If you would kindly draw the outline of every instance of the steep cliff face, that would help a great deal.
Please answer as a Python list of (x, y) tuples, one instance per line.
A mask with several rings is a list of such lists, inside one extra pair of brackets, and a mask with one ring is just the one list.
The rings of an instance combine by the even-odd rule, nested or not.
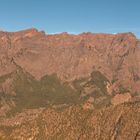
[[(139, 137), (139, 121), (138, 117), (140, 117), (139, 109), (140, 93), (140, 42), (133, 33), (107, 34), (83, 33), (78, 35), (74, 35), (66, 33), (51, 35), (46, 34), (35, 29), (26, 30), (12, 33), (6, 32), (0, 32), (0, 120), (0, 138), (7, 139), (57, 139), (57, 135), (61, 139), (91, 139), (95, 138), (100, 140), (103, 139), (128, 139), (128, 135), (121, 132), (121, 129), (124, 133), (126, 128), (125, 129), (124, 125), (128, 126), (128, 131), (131, 132), (131, 128), (128, 120), (135, 120), (136, 126), (134, 126), (138, 134), (133, 133), (131, 138)], [(33, 127), (33, 133), (26, 137), (28, 130), (25, 117), (29, 116), (29, 127)], [(90, 126), (92, 122), (92, 115), (96, 125), (100, 130), (94, 132), (94, 126)], [(114, 112), (117, 111), (116, 118), (112, 115), (108, 123), (104, 121)], [(70, 112), (69, 125), (66, 119), (65, 112)], [(81, 125), (82, 118), (76, 118), (80, 114), (85, 122), (86, 126)], [(47, 115), (51, 115), (54, 119), (47, 122)], [(66, 129), (69, 133), (63, 134), (60, 132), (59, 128), (65, 131)], [(45, 123), (52, 123), (47, 129)], [(89, 116), (84, 116), (84, 112), (88, 112)], [(74, 128), (78, 132), (74, 137)], [(24, 130), (24, 135), (17, 135)], [(31, 116), (35, 109), (36, 115)], [(131, 116), (131, 113), (137, 113), (137, 115)], [(109, 130), (104, 130), (105, 126), (107, 126)], [(58, 125), (58, 130), (55, 129), (55, 125)], [(65, 121), (67, 125), (61, 126)], [(128, 117), (126, 113), (130, 109)], [(74, 127), (72, 124), (79, 123)], [(17, 122), (18, 118), (22, 119)], [(74, 112), (75, 116), (71, 116)], [(58, 118), (54, 118), (57, 114)], [(31, 122), (34, 126), (30, 125)], [(122, 114), (118, 113), (122, 111)], [(109, 125), (111, 122), (112, 126)]]
[(0, 32), (0, 61), (1, 59), (0, 74), (2, 75), (10, 73), (16, 69), (15, 64), (21, 67), (28, 72), (38, 80), (47, 75), (57, 74), (58, 78), (59, 78), (63, 81), (74, 81), (72, 80), (88, 77), (94, 70), (98, 70), (105, 74), (110, 81), (116, 81), (119, 85), (120, 83), (129, 88), (135, 90), (139, 88), (135, 85), (139, 85), (139, 81), (140, 65), (139, 63), (140, 59), (139, 55), (140, 49), (140, 43), (138, 39), (131, 33), (124, 33), (115, 35), (107, 34), (102, 34), (84, 33), (77, 35), (72, 35), (65, 33), (58, 34), (54, 35), (45, 35), (44, 32), (40, 32), (35, 29), (31, 29), (27, 30), (13, 33)]

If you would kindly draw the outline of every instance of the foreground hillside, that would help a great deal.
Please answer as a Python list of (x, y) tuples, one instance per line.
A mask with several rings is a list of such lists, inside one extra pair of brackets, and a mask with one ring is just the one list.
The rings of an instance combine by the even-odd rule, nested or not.
[(77, 35), (73, 35), (65, 33), (52, 35), (48, 35), (35, 29), (31, 29), (12, 33), (6, 32), (0, 32), (0, 139), (5, 140), (68, 140), (85, 140), (89, 139), (102, 140), (140, 140), (140, 55), (140, 41), (131, 33), (123, 33), (114, 35), (110, 34), (102, 34), (84, 33)]

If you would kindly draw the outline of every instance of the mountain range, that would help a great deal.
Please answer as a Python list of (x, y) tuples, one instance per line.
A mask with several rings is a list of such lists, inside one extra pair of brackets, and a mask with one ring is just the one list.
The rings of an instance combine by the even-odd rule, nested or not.
[(6, 32), (0, 31), (0, 139), (5, 140), (94, 140), (140, 140), (140, 54), (140, 41), (132, 32), (115, 34), (95, 33), (88, 32), (76, 35), (65, 33), (67, 32), (51, 35), (33, 28), (16, 32)]

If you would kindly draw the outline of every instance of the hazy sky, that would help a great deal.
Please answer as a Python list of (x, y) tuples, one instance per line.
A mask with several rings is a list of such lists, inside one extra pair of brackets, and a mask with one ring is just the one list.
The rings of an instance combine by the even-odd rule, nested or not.
[(140, 0), (0, 0), (0, 30), (13, 31), (34, 27), (40, 30), (44, 30), (49, 33), (62, 32), (69, 32), (73, 33), (88, 32), (88, 31), (95, 32), (107, 32), (111, 33), (124, 32), (130, 32), (128, 31), (134, 32), (140, 39)]

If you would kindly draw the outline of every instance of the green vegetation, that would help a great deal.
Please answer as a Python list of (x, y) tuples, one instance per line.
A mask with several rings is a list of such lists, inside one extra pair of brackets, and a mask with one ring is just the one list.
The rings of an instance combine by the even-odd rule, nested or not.
[(0, 139), (1, 140), (11, 140), (10, 134), (11, 134), (14, 129), (16, 129), (16, 126), (2, 126), (1, 124), (0, 129), (0, 131), (1, 129), (4, 133), (6, 137), (2, 138), (1, 136)]
[(18, 71), (13, 75), (14, 79), (14, 91), (16, 92), (16, 96), (14, 98), (15, 104), (16, 102), (16, 107), (13, 109), (11, 113), (20, 111), (23, 109), (44, 107), (48, 107), (53, 105), (66, 104), (71, 105), (69, 104), (74, 104), (78, 103), (79, 99), (79, 94), (74, 91), (68, 84), (64, 84), (60, 82), (56, 75), (47, 76), (43, 77), (40, 81), (38, 81), (32, 77), (32, 76), (25, 72), (20, 69), (19, 71)]
[[(88, 81), (88, 78), (84, 78), (79, 80), (75, 80), (73, 83), (73, 84), (77, 91), (78, 90), (80, 93), (83, 89), (84, 90), (85, 87), (89, 87), (90, 88), (91, 86), (91, 89), (94, 85), (96, 88), (95, 92), (94, 90), (94, 95), (96, 94), (97, 96), (101, 95), (105, 95), (107, 92), (106, 85), (108, 81), (109, 83), (109, 81), (101, 72), (97, 71), (93, 71), (91, 75), (91, 79), (92, 80)], [(81, 84), (84, 83), (83, 85)]]
[(140, 77), (136, 74), (133, 75), (133, 80), (136, 82), (140, 80)]
[(119, 92), (122, 94), (130, 91), (121, 85), (119, 87)]
[(91, 75), (92, 79), (90, 82), (91, 82), (97, 86), (100, 90), (102, 93), (106, 94), (107, 92), (106, 85), (108, 81), (109, 83), (109, 81), (102, 73), (98, 71), (94, 71), (94, 73), (93, 71)]
[[(91, 79), (90, 82), (88, 78), (84, 78), (79, 80), (76, 80), (72, 83), (74, 87), (74, 90), (70, 85), (69, 87), (69, 83), (63, 83), (58, 79), (56, 75), (52, 75), (48, 76), (48, 75), (44, 76), (40, 81), (37, 80), (28, 73), (22, 70), (22, 68), (17, 68), (19, 69), (15, 72), (0, 78), (0, 81), (3, 82), (9, 77), (13, 79), (13, 90), (16, 94), (16, 96), (11, 94), (12, 95), (7, 95), (3, 93), (1, 93), (2, 97), (4, 97), (5, 98), (7, 103), (12, 99), (14, 102), (16, 106), (11, 108), (13, 109), (8, 113), (8, 115), (12, 115), (17, 112), (21, 112), (24, 109), (30, 109), (44, 107), (50, 107), (54, 106), (61, 105), (59, 106), (58, 106), (58, 110), (61, 110), (61, 108), (65, 108), (69, 106), (70, 105), (77, 104), (81, 104), (85, 102), (90, 96), (95, 98), (93, 99), (97, 99), (103, 96), (107, 96), (106, 84), (108, 80), (103, 74), (98, 71), (94, 71), (91, 75)], [(91, 92), (91, 94), (87, 94), (87, 95), (81, 98), (81, 93), (86, 92), (85, 88), (89, 88), (89, 92)], [(92, 88), (94, 87), (96, 88), (93, 92)], [(11, 106), (10, 103), (9, 106)]]
[(94, 104), (95, 108), (99, 109), (103, 107), (107, 107), (111, 105), (111, 97), (109, 96), (103, 96), (103, 97), (100, 101), (100, 98), (96, 100), (95, 100)]
[(119, 79), (114, 79), (116, 78), (112, 79), (111, 83), (113, 84)]
[(56, 75), (51, 75), (53, 76), (46, 76), (42, 78), (40, 83), (41, 85), (41, 92), (44, 93), (49, 93), (47, 94), (46, 95), (49, 100), (50, 101), (54, 104), (65, 104), (63, 103), (67, 104), (76, 103), (79, 97), (79, 94), (72, 89), (71, 87), (66, 84), (62, 84), (59, 80)]
[(9, 78), (14, 74), (12, 73), (6, 75), (0, 76), (0, 83), (4, 82), (7, 78)]
[(107, 106), (109, 106), (111, 101), (111, 96), (108, 95), (107, 92), (106, 86), (109, 81), (101, 72), (97, 71), (93, 71), (91, 75), (91, 79), (89, 81), (88, 78), (84, 78), (79, 80), (74, 81), (74, 83), (73, 84), (76, 89), (80, 92), (85, 94), (86, 95), (82, 97), (80, 101), (82, 102), (80, 103), (83, 103), (87, 101), (90, 97), (93, 97), (94, 98), (94, 102), (93, 103), (94, 107), (99, 109), (100, 108)]

